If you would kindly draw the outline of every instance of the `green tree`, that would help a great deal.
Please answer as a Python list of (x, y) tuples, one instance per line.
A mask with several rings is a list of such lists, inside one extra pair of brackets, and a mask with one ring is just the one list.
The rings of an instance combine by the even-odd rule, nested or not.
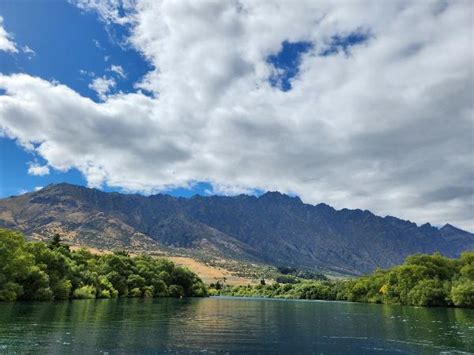
[(413, 289), (409, 292), (408, 296), (409, 304), (419, 306), (443, 306), (447, 305), (447, 293), (443, 286), (443, 282), (437, 279), (435, 280), (428, 279), (430, 280), (423, 280), (419, 281)]
[(29, 273), (30, 269), (34, 264), (34, 257), (25, 250), (25, 242), (23, 236), (19, 233), (4, 229), (0, 229), (0, 301), (13, 301), (23, 294), (24, 289), (22, 283), (26, 275)]
[(469, 280), (464, 282), (453, 285), (451, 292), (451, 297), (453, 302), (455, 306), (463, 307), (467, 307), (474, 308), (474, 281)]

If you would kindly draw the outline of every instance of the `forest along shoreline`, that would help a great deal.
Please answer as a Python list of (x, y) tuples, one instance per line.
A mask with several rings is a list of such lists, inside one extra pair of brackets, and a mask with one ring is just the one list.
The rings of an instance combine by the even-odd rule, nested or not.
[(407, 257), (403, 264), (386, 270), (378, 269), (373, 274), (353, 279), (335, 281), (325, 280), (267, 284), (263, 282), (256, 286), (225, 286), (215, 285), (209, 289), (209, 295), (294, 299), (329, 300), (370, 303), (408, 305), (413, 306), (474, 308), (474, 252), (466, 252), (461, 254), (460, 258), (454, 259), (444, 257), (437, 253), (430, 255), (418, 254)]
[(341, 280), (306, 280), (291, 274), (292, 268), (280, 269), (282, 275), (276, 278), (275, 282), (268, 284), (262, 279), (259, 285), (226, 286), (218, 281), (207, 286), (195, 273), (164, 258), (157, 258), (146, 255), (131, 256), (125, 251), (96, 255), (85, 249), (72, 250), (61, 242), (59, 235), (55, 235), (50, 242), (26, 241), (21, 233), (6, 229), (0, 229), (0, 301), (41, 301), (128, 297), (187, 297), (226, 296), (324, 300), (440, 307), (455, 307), (474, 308), (474, 252), (466, 252), (456, 259), (444, 257), (437, 253), (430, 255), (418, 254), (407, 257), (403, 264), (384, 270), (378, 269), (373, 274), (353, 279)]
[(196, 274), (185, 268), (177, 266), (169, 260), (143, 255), (131, 257), (127, 252), (119, 251), (111, 254), (95, 255), (84, 249), (70, 251), (69, 247), (61, 243), (58, 234), (49, 243), (39, 242), (27, 242), (20, 233), (0, 228), (0, 301), (31, 300), (40, 301), (127, 297), (200, 297), (207, 296), (207, 288)]

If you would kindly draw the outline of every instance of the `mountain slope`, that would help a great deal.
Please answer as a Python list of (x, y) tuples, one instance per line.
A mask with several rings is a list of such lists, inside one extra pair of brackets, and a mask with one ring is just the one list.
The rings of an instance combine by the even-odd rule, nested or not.
[(427, 224), (419, 227), (413, 223), (388, 216), (384, 218), (375, 215), (368, 211), (342, 209), (338, 211), (327, 205), (321, 204), (315, 206), (302, 203), (299, 198), (286, 196), (277, 192), (269, 192), (259, 197), (242, 195), (233, 197), (214, 196), (210, 197), (177, 198), (160, 194), (147, 197), (105, 192), (67, 184), (49, 185), (37, 192), (0, 200), (0, 226), (20, 229), (30, 235), (47, 235), (59, 230), (76, 243), (109, 248), (129, 247), (142, 250), (156, 250), (164, 248), (181, 248), (215, 256), (280, 265), (293, 265), (302, 267), (327, 269), (345, 273), (367, 273), (378, 267), (387, 267), (401, 262), (407, 255), (419, 252), (428, 253), (438, 251), (447, 256), (457, 256), (462, 250), (474, 250), (474, 235), (450, 225), (438, 229)]

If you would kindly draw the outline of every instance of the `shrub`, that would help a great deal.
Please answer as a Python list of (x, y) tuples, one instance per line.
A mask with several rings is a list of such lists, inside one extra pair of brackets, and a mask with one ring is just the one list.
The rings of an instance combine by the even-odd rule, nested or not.
[(73, 292), (73, 297), (79, 299), (94, 299), (96, 296), (96, 291), (95, 287), (90, 285), (80, 287)]
[(168, 292), (169, 296), (178, 298), (184, 296), (184, 290), (182, 286), (173, 284), (168, 288)]
[(453, 302), (455, 306), (463, 307), (467, 307), (474, 308), (474, 281), (469, 280), (462, 283), (461, 282), (453, 286), (451, 291), (451, 295)]
[(142, 296), (142, 292), (140, 288), (136, 287), (136, 288), (131, 289), (129, 293), (129, 297), (140, 297)]
[(58, 281), (53, 289), (54, 298), (58, 300), (64, 300), (69, 299), (72, 287), (72, 284), (70, 280), (63, 279), (63, 280)]
[(154, 287), (152, 286), (144, 286), (142, 292), (143, 297), (148, 298), (152, 298), (154, 295)]

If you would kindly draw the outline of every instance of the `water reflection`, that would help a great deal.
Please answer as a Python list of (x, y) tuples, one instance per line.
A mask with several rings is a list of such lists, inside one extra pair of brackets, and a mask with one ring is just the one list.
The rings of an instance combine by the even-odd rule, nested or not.
[(77, 300), (69, 302), (0, 304), (0, 351), (75, 353), (106, 352), (142, 352), (206, 350), (213, 352), (227, 351), (332, 352), (376, 352), (382, 350), (390, 352), (426, 352), (448, 350), (474, 351), (474, 311), (466, 309), (424, 308), (332, 302), (208, 298), (182, 300), (166, 299)]

